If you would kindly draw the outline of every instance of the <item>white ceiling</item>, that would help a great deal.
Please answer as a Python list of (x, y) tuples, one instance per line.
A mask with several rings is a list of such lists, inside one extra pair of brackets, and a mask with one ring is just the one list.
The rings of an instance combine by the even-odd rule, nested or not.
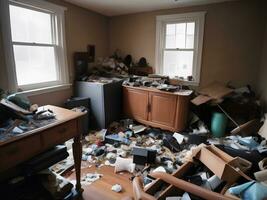
[(88, 9), (102, 14), (108, 16), (113, 16), (126, 14), (135, 13), (154, 10), (167, 9), (181, 7), (196, 5), (208, 4), (211, 3), (217, 3), (227, 1), (234, 1), (232, 0), (65, 0), (65, 1)]

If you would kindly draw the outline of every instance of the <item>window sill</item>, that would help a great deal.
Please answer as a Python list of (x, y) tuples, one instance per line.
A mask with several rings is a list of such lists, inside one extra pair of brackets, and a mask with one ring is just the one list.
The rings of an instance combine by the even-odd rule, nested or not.
[(170, 78), (171, 80), (175, 82), (179, 82), (183, 85), (190, 86), (199, 86), (199, 82), (195, 81), (191, 81), (175, 78)]
[(29, 96), (31, 96), (43, 94), (47, 93), (52, 92), (68, 89), (73, 85), (71, 84), (61, 84), (63, 85), (59, 85), (47, 87), (36, 89), (28, 90), (20, 92), (15, 93), (18, 94), (23, 94)]
[(199, 82), (193, 81), (180, 80), (184, 85), (191, 86), (199, 86)]

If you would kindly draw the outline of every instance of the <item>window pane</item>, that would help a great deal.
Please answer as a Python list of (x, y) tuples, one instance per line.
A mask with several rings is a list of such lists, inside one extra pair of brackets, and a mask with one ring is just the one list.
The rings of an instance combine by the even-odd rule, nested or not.
[(176, 24), (176, 48), (185, 48), (185, 35), (186, 27), (186, 23), (178, 23), (180, 24)]
[(166, 35), (175, 35), (175, 26), (177, 25), (173, 24), (167, 24), (166, 27)]
[(11, 27), (12, 39), (13, 41), (22, 42), (31, 42), (40, 43), (51, 44), (52, 42), (51, 14), (41, 12), (16, 6), (10, 5), (10, 15)]
[(14, 53), (18, 85), (25, 85), (52, 81), (56, 81), (57, 79), (56, 65), (55, 62), (54, 47), (46, 47), (30, 46), (14, 45)]
[(189, 23), (187, 23), (187, 27), (186, 40), (186, 48), (194, 48), (194, 39), (195, 23), (193, 22)]
[(175, 30), (175, 26), (177, 25), (173, 24), (167, 24), (166, 27), (166, 32), (165, 47), (168, 48), (176, 48), (175, 39), (176, 41)]
[(166, 38), (166, 48), (171, 49), (177, 48), (176, 47), (175, 39), (176, 39), (175, 35), (167, 35)]
[(165, 48), (172, 49), (181, 48), (185, 48), (186, 36), (185, 37), (186, 27), (186, 23), (180, 23), (176, 24), (167, 24), (166, 27), (165, 47)]
[(189, 23), (185, 23), (167, 24), (166, 27), (165, 48), (170, 49), (182, 48), (193, 49), (194, 47), (194, 36), (195, 26), (195, 22), (191, 22)]
[(187, 23), (187, 35), (191, 35), (189, 34), (194, 35), (195, 25), (195, 23), (193, 22), (189, 22), (191, 23)]
[(187, 78), (187, 76), (192, 76), (193, 74), (193, 51), (164, 51), (163, 71), (163, 74), (166, 75), (173, 77), (176, 76)]

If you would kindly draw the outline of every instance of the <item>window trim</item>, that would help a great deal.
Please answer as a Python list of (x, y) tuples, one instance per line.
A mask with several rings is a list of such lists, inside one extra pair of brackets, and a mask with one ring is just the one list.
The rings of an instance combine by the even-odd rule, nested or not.
[[(0, 0), (1, 21), (3, 38), (3, 42), (5, 57), (8, 79), (8, 90), (11, 92), (18, 92), (19, 90), (27, 93), (27, 91), (31, 92), (31, 91), (44, 89), (44, 91), (49, 91), (46, 89), (50, 87), (52, 88), (64, 86), (69, 86), (69, 71), (67, 61), (67, 57), (65, 35), (65, 18), (64, 13), (66, 8), (46, 1), (36, 0)], [(57, 22), (61, 22), (56, 24), (57, 31), (58, 31), (56, 35), (57, 39), (57, 44), (55, 45), (57, 69), (58, 76), (58, 80), (49, 82), (24, 85), (20, 89), (17, 82), (15, 62), (13, 48), (13, 44), (17, 42), (12, 41), (10, 20), (9, 5), (18, 5), (25, 8), (30, 8), (37, 11), (46, 12), (50, 14), (53, 13), (57, 18)]]
[(155, 60), (155, 65), (156, 73), (162, 74), (163, 72), (163, 60), (164, 52), (165, 36), (166, 24), (173, 23), (179, 23), (179, 22), (183, 23), (190, 22), (194, 21), (195, 23), (194, 53), (193, 62), (193, 77), (196, 79), (193, 81), (184, 81), (186, 84), (191, 85), (199, 85), (200, 79), (201, 68), (202, 52), (204, 32), (204, 27), (206, 11), (201, 11), (203, 12), (195, 12), (178, 14), (164, 15), (156, 16), (156, 37)]

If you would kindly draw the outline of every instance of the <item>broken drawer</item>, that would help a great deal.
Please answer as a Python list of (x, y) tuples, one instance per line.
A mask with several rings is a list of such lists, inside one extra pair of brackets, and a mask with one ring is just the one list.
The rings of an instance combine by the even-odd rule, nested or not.
[(62, 143), (66, 141), (67, 140), (72, 138), (78, 134), (77, 129), (77, 120), (72, 120), (68, 122), (66, 122), (64, 123), (45, 131), (41, 133), (42, 141), (44, 148), (46, 148), (53, 147), (54, 145)]
[(5, 169), (13, 167), (19, 163), (30, 158), (40, 152), (41, 148), (41, 144), (40, 135), (32, 135), (28, 137), (26, 137), (22, 140), (17, 141), (15, 142), (9, 143), (5, 145), (0, 148), (0, 171), (4, 170)]

